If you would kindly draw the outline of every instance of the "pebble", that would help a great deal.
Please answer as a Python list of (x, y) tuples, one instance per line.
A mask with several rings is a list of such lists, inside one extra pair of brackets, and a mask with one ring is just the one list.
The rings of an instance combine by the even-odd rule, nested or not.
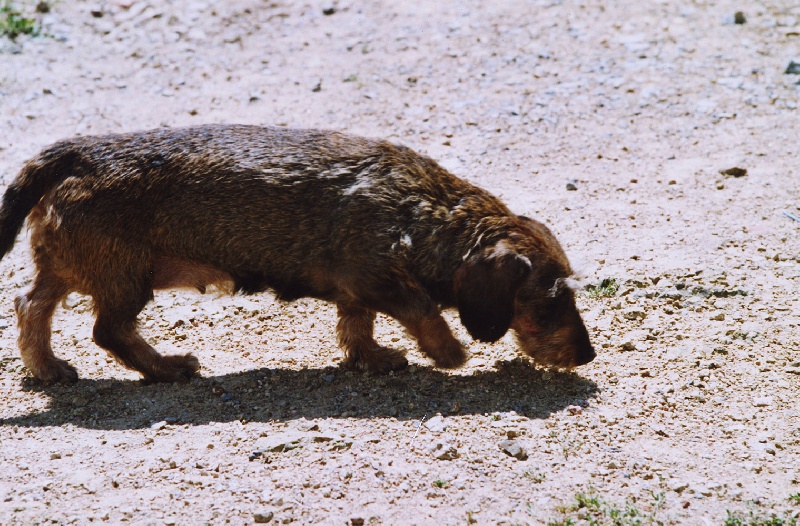
[(690, 484), (686, 481), (681, 480), (674, 483), (673, 483), (671, 488), (670, 489), (675, 492), (679, 494), (680, 494), (688, 488), (689, 488)]
[(663, 425), (659, 424), (651, 424), (651, 428), (654, 432), (656, 435), (664, 437), (669, 437), (669, 435), (666, 431), (666, 429)]
[(763, 397), (755, 398), (753, 401), (753, 405), (756, 407), (766, 407), (771, 406), (773, 401), (772, 397)]
[(569, 181), (566, 185), (566, 190), (571, 191), (575, 191), (578, 189), (577, 182), (578, 181), (573, 180)]
[(499, 446), (502, 451), (506, 454), (519, 460), (526, 460), (528, 457), (527, 451), (515, 440), (508, 440), (500, 442)]
[(446, 423), (441, 415), (437, 415), (424, 422), (424, 426), (429, 430), (434, 433), (439, 433), (443, 432), (446, 428)]
[(719, 171), (720, 174), (734, 177), (738, 178), (746, 176), (748, 172), (747, 169), (739, 167), (730, 167), (732, 168), (723, 169)]
[(791, 60), (787, 66), (787, 67), (784, 73), (787, 74), (800, 74), (800, 61), (797, 61)]
[(96, 493), (100, 487), (100, 481), (95, 475), (93, 471), (86, 470), (84, 471), (79, 470), (71, 474), (68, 480), (67, 484), (74, 487), (82, 487), (90, 493)]
[(734, 25), (742, 25), (747, 22), (746, 17), (742, 11), (738, 11), (734, 13), (726, 14), (722, 19), (722, 24), (727, 26)]
[(169, 309), (164, 312), (163, 317), (169, 329), (174, 329), (178, 327), (190, 325), (191, 320), (195, 319), (197, 315), (196, 309), (190, 306), (182, 306), (178, 307), (174, 307)]
[(302, 446), (302, 442), (306, 437), (305, 433), (289, 431), (275, 434), (271, 436), (261, 437), (256, 440), (251, 456), (255, 455), (256, 457), (266, 452), (282, 452), (297, 448)]
[(623, 319), (634, 321), (635, 320), (642, 320), (646, 317), (646, 313), (638, 308), (628, 308), (623, 313)]
[(255, 523), (261, 524), (268, 523), (272, 520), (274, 516), (274, 512), (268, 511), (270, 512), (266, 512), (260, 513), (258, 512), (253, 514), (253, 519)]
[(428, 447), (428, 451), (438, 460), (452, 460), (460, 457), (458, 450), (451, 444), (441, 441), (436, 441)]

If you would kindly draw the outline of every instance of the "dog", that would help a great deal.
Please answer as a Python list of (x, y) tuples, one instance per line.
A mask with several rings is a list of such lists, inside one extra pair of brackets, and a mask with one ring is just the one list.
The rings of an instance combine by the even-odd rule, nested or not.
[(377, 311), (398, 320), (438, 368), (458, 368), (469, 357), (440, 314), (442, 309), (456, 307), (463, 325), (475, 340), (494, 343), (510, 329), (516, 334), (522, 351), (539, 364), (568, 369), (589, 362), (596, 356), (569, 285), (572, 270), (563, 249), (549, 229), (540, 222), (512, 213), (497, 197), (447, 172), (431, 159), (400, 145), (328, 131), (235, 125), (210, 125), (68, 139), (55, 143), (27, 163), (5, 192), (0, 210), (0, 258), (11, 249), (27, 217), (36, 272), (30, 290), (14, 300), (19, 326), (18, 343), (26, 369), (46, 384), (77, 381), (76, 368), (54, 355), (51, 346), (51, 319), (57, 305), (72, 291), (93, 297), (93, 340), (124, 366), (141, 373), (145, 382), (185, 381), (199, 372), (199, 361), (191, 354), (162, 356), (137, 332), (137, 315), (153, 297), (153, 290), (189, 287), (203, 292), (210, 286), (247, 294), (270, 290), (283, 301), (309, 296), (337, 304), (337, 333), (346, 368), (379, 373), (402, 369), (408, 363), (402, 351), (381, 346), (372, 335)]

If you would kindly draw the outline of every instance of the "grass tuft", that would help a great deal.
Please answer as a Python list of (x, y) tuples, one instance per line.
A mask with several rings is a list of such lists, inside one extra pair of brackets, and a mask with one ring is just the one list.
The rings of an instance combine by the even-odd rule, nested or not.
[(590, 298), (614, 297), (619, 289), (619, 284), (615, 278), (605, 278), (597, 285), (587, 285), (585, 288)]
[(11, 0), (6, 0), (0, 7), (0, 35), (6, 36), (13, 41), (20, 35), (26, 35), (37, 36), (40, 32), (39, 28), (35, 19), (25, 17), (15, 8), (11, 4)]
[(565, 516), (560, 519), (553, 519), (548, 522), (548, 526), (568, 526), (578, 524), (587, 524), (593, 526), (631, 526), (660, 525), (664, 523), (656, 519), (656, 515), (663, 505), (665, 497), (663, 493), (653, 494), (653, 501), (650, 507), (652, 511), (646, 512), (641, 510), (628, 502), (623, 506), (609, 502), (597, 494), (594, 489), (586, 493), (577, 493), (572, 503), (556, 508)]
[(443, 489), (448, 487), (449, 486), (449, 482), (445, 480), (437, 478), (437, 479), (433, 481), (433, 485), (434, 487)]
[(727, 509), (727, 516), (723, 524), (725, 526), (797, 526), (797, 519), (787, 514), (780, 516), (774, 515), (766, 516), (751, 509), (747, 514), (740, 512), (733, 512)]

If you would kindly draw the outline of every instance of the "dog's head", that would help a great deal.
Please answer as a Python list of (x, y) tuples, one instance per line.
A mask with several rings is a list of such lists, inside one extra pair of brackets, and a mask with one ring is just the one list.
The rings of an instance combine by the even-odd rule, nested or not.
[(493, 342), (501, 338), (510, 328), (516, 333), (522, 351), (543, 365), (570, 368), (590, 362), (595, 356), (587, 331), (576, 307), (571, 268), (564, 252), (552, 233), (543, 224), (518, 215), (504, 228), (508, 235), (468, 256), (457, 271), (454, 280), (457, 304), (461, 320), (472, 337), (480, 341)]

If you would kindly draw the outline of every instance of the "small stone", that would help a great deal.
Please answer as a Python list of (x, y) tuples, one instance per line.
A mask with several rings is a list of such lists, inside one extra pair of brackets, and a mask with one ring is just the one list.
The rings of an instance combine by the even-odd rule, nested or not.
[(67, 480), (67, 484), (77, 488), (82, 487), (90, 493), (96, 493), (101, 486), (100, 479), (95, 476), (94, 472), (87, 470), (83, 471), (79, 470), (72, 473)]
[(269, 510), (269, 512), (259, 513), (253, 513), (253, 519), (255, 523), (263, 524), (271, 522), (275, 514)]
[(579, 415), (582, 413), (583, 409), (581, 406), (577, 405), (571, 405), (566, 408), (566, 409), (569, 414), (574, 416), (575, 415)]
[(506, 454), (519, 460), (525, 460), (529, 457), (526, 451), (516, 440), (508, 440), (500, 442), (499, 446), (502, 451)]
[(669, 437), (669, 436), (664, 426), (660, 424), (653, 424), (649, 427), (654, 431), (656, 435), (664, 437)]
[(725, 319), (725, 315), (722, 313), (720, 313), (716, 315), (711, 317), (710, 319), (713, 321), (724, 321)]
[(460, 457), (460, 455), (457, 449), (453, 445), (440, 441), (436, 441), (428, 447), (428, 451), (438, 460), (452, 460)]
[(785, 74), (800, 74), (800, 61), (797, 61), (791, 60), (788, 65), (785, 71)]
[[(334, 15), (336, 11), (335, 7), (331, 6), (330, 6), (323, 8), (323, 11), (322, 11), (325, 16), (329, 16)], [(363, 519), (361, 519), (362, 521), (363, 523)]]
[(363, 526), (365, 522), (366, 521), (362, 518), (351, 518), (350, 520), (351, 526)]
[(646, 317), (646, 313), (638, 308), (628, 308), (623, 313), (623, 318), (627, 320), (641, 320)]
[(305, 437), (305, 433), (294, 432), (290, 431), (288, 432), (278, 433), (274, 435), (266, 437), (262, 437), (256, 440), (253, 451), (251, 455), (259, 456), (265, 452), (282, 452), (297, 448), (302, 446), (302, 442)]
[(741, 11), (736, 11), (734, 15), (734, 24), (741, 25), (746, 23), (746, 18), (743, 12)]
[(689, 488), (689, 483), (685, 481), (681, 480), (674, 483), (671, 488), (676, 493), (680, 494), (688, 488)]
[(731, 168), (720, 170), (720, 174), (734, 177), (739, 178), (747, 175), (748, 172), (747, 169), (739, 167), (731, 167)]
[(758, 397), (760, 398), (755, 398), (753, 401), (753, 405), (756, 407), (767, 407), (772, 405), (772, 398), (770, 397)]
[(570, 180), (566, 185), (566, 190), (571, 191), (577, 191), (578, 188), (576, 180)]
[(441, 415), (437, 415), (424, 422), (424, 426), (429, 430), (434, 433), (441, 433), (446, 429), (446, 425), (444, 420)]
[(348, 450), (352, 447), (353, 443), (352, 439), (343, 438), (336, 440), (330, 445), (329, 449), (335, 451), (344, 451)]

